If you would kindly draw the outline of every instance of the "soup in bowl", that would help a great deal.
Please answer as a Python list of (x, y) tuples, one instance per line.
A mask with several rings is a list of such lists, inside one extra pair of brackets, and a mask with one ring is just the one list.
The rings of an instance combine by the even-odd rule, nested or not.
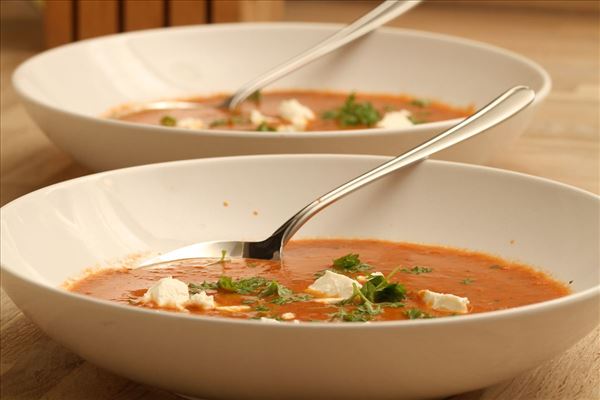
[[(280, 124), (279, 101), (275, 110), (262, 109), (265, 124), (248, 122), (250, 114), (239, 124), (224, 115), (202, 118), (196, 114), (159, 115), (153, 121), (168, 117), (165, 124), (141, 124), (131, 120), (107, 118), (107, 111), (123, 104), (143, 104), (151, 101), (197, 97), (204, 99), (233, 92), (246, 82), (306, 49), (338, 30), (338, 25), (298, 23), (270, 23), (266, 24), (224, 24), (158, 29), (107, 36), (62, 46), (33, 57), (18, 68), (13, 77), (14, 85), (31, 116), (52, 140), (86, 166), (98, 170), (180, 159), (256, 154), (327, 153), (398, 155), (457, 123), (474, 108), (480, 108), (511, 87), (524, 84), (536, 92), (536, 99), (530, 107), (482, 135), (441, 152), (437, 157), (448, 160), (481, 163), (509, 148), (527, 126), (538, 105), (544, 101), (551, 87), (549, 75), (537, 64), (519, 55), (489, 45), (455, 37), (412, 30), (381, 29), (289, 75), (267, 88), (265, 94), (286, 90), (297, 92), (282, 100), (295, 100), (312, 110), (317, 118), (327, 111), (330, 118), (313, 129), (298, 129), (290, 118)], [(354, 92), (358, 103), (371, 102), (381, 117), (365, 118), (366, 124), (347, 125), (348, 119), (339, 118), (349, 94)], [(321, 110), (298, 96), (298, 91), (317, 91), (341, 96)], [(435, 118), (422, 112), (423, 101), (460, 109)], [(368, 99), (372, 96), (409, 96), (411, 100), (422, 100), (414, 105)], [(384, 118), (389, 111), (393, 118)]]
[[(21, 309), (51, 337), (93, 363), (131, 379), (190, 396), (205, 398), (323, 398), (358, 399), (366, 397), (407, 399), (440, 397), (483, 387), (508, 379), (568, 349), (598, 324), (599, 279), (598, 275), (599, 197), (565, 185), (512, 172), (439, 161), (426, 161), (380, 180), (330, 206), (302, 228), (290, 246), (290, 259), (268, 276), (265, 265), (244, 266), (248, 278), (263, 277), (288, 288), (292, 294), (273, 286), (269, 295), (260, 295), (268, 287), (261, 282), (246, 294), (223, 291), (218, 282), (224, 276), (221, 287), (241, 288), (234, 260), (216, 260), (204, 276), (190, 278), (178, 272), (169, 276), (183, 282), (189, 298), (190, 282), (219, 306), (243, 305), (242, 300), (254, 300), (250, 307), (265, 307), (238, 318), (183, 310), (164, 310), (136, 303), (169, 271), (156, 269), (156, 278), (134, 287), (140, 291), (131, 304), (95, 295), (89, 290), (68, 290), (62, 286), (69, 279), (79, 283), (115, 267), (131, 266), (154, 254), (199, 241), (235, 239), (253, 240), (264, 238), (303, 205), (341, 183), (385, 161), (384, 157), (349, 155), (274, 155), (183, 161), (131, 168), (92, 175), (44, 188), (2, 207), (1, 259), (4, 289)], [(361, 293), (384, 312), (367, 321), (347, 321), (345, 316), (369, 304), (356, 298), (344, 306), (315, 304), (339, 315), (332, 320), (306, 314), (301, 308), (280, 310), (275, 307), (295, 307), (304, 302), (271, 303), (280, 297), (307, 295), (325, 297), (304, 288), (333, 273), (358, 281)], [(418, 295), (421, 289), (468, 299), (466, 313), (438, 310)], [(386, 279), (396, 295), (406, 289), (398, 307), (384, 305), (376, 291), (363, 293), (375, 275)], [(497, 299), (505, 300), (519, 290), (508, 307), (482, 308)], [(293, 270), (307, 275), (303, 283), (285, 278)], [(557, 290), (551, 295), (533, 298), (545, 289)], [(284, 319), (284, 312), (296, 313), (293, 319)], [(384, 315), (399, 316), (386, 321)]]

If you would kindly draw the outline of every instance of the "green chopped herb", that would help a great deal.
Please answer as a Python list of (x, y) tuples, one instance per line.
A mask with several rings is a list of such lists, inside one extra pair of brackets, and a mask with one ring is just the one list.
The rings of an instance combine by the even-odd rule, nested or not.
[(422, 124), (427, 122), (427, 121), (421, 118), (417, 117), (413, 115), (409, 115), (408, 118), (412, 123), (416, 125), (418, 124)]
[(333, 261), (333, 266), (337, 269), (346, 272), (356, 272), (368, 270), (372, 268), (370, 265), (362, 263), (359, 258), (359, 255), (351, 253), (334, 260)]
[(242, 304), (248, 305), (256, 303), (258, 301), (255, 299), (244, 299), (243, 301), (242, 299)]
[(406, 296), (406, 290), (402, 284), (388, 282), (395, 272), (394, 271), (387, 277), (380, 275), (371, 276), (360, 289), (361, 297), (365, 300), (372, 303), (395, 303), (403, 300)]
[(410, 319), (423, 319), (436, 318), (434, 317), (429, 314), (418, 309), (413, 308), (406, 311), (405, 310), (405, 315)]
[(209, 127), (213, 128), (215, 127), (227, 125), (229, 124), (229, 121), (226, 119), (216, 119), (218, 120), (213, 120), (209, 125)]
[(235, 115), (230, 117), (229, 122), (232, 125), (236, 125), (243, 124), (249, 121), (242, 115)]
[(258, 90), (254, 92), (249, 96), (248, 95), (248, 100), (258, 103), (262, 100), (262, 94), (260, 90)]
[(263, 287), (267, 285), (269, 281), (262, 277), (241, 278), (241, 279), (234, 280), (230, 277), (226, 276), (221, 276), (218, 281), (218, 288), (225, 291), (238, 293), (241, 294), (249, 294), (254, 293)]
[(258, 312), (266, 312), (270, 311), (270, 308), (262, 304), (255, 307), (254, 310)]
[(325, 274), (325, 272), (329, 270), (330, 269), (323, 269), (325, 270), (321, 270), (314, 273), (313, 275), (315, 278), (319, 278)]
[(383, 108), (384, 112), (389, 112), (397, 109), (396, 108), (396, 107), (392, 105), (385, 105)]
[(269, 125), (264, 121), (260, 123), (256, 129), (256, 131), (268, 132), (272, 132), (277, 130), (273, 127)]
[(355, 94), (351, 93), (339, 109), (326, 111), (322, 114), (322, 118), (327, 120), (330, 119), (336, 120), (342, 127), (359, 125), (374, 126), (381, 118), (380, 113), (374, 108), (370, 102), (361, 103), (357, 103)]
[(285, 296), (281, 296), (277, 297), (270, 302), (274, 304), (281, 305), (286, 304), (294, 302), (303, 302), (308, 301), (313, 298), (313, 297), (307, 294), (291, 294), (293, 295)]
[(413, 99), (410, 103), (411, 105), (422, 108), (429, 106), (431, 102), (429, 100), (425, 99), (421, 99), (417, 98), (419, 99)]
[(272, 279), (266, 287), (259, 295), (261, 297), (265, 297), (269, 296), (274, 295), (281, 297), (286, 297), (292, 295), (292, 291), (286, 287), (280, 284), (276, 281)]
[(425, 273), (430, 273), (434, 270), (432, 268), (426, 267), (416, 266), (410, 269), (406, 268), (401, 268), (400, 271), (404, 273), (414, 274), (415, 275), (419, 275)]
[(469, 285), (473, 283), (474, 281), (474, 279), (470, 278), (467, 278), (463, 279), (460, 283), (465, 285)]
[(207, 290), (217, 290), (218, 288), (218, 283), (216, 282), (209, 282), (205, 281), (199, 284), (191, 283), (188, 284), (188, 290), (190, 295), (196, 294)]
[(164, 126), (169, 126), (171, 127), (176, 126), (177, 122), (176, 118), (172, 116), (168, 115), (166, 115), (162, 117), (160, 121), (160, 124)]
[(382, 310), (380, 306), (376, 306), (366, 303), (361, 305), (357, 306), (350, 310), (347, 310), (344, 306), (340, 307), (336, 313), (330, 314), (331, 320), (338, 320), (346, 322), (366, 322), (371, 320), (377, 315), (381, 314)]
[(226, 259), (227, 251), (225, 250), (221, 250), (221, 257), (219, 261), (220, 262), (222, 263), (226, 261)]

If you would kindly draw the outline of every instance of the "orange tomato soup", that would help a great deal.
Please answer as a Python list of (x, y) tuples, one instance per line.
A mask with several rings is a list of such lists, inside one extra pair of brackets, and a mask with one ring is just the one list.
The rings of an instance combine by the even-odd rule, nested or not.
[[(196, 109), (179, 109), (153, 110), (113, 113), (114, 118), (130, 122), (178, 127), (186, 127), (192, 129), (213, 129), (259, 131), (296, 130), (315, 131), (349, 129), (375, 128), (387, 113), (405, 110), (410, 125), (467, 117), (474, 112), (473, 106), (455, 107), (439, 102), (407, 95), (352, 93), (304, 90), (286, 90), (284, 91), (271, 91), (254, 96), (242, 103), (238, 109), (233, 112), (220, 106), (227, 96), (223, 95), (186, 99), (185, 101), (196, 102), (203, 107)], [(280, 109), (282, 102), (293, 99), (311, 110), (314, 115), (303, 128), (294, 127), (292, 123), (281, 115)], [(262, 123), (251, 117), (252, 110), (258, 110), (265, 119)]]
[[(352, 322), (382, 321), (440, 317), (500, 310), (554, 299), (571, 293), (568, 286), (533, 268), (486, 254), (444, 247), (373, 240), (315, 239), (293, 241), (286, 247), (285, 264), (273, 261), (240, 259), (230, 260), (226, 258), (212, 263), (201, 262), (156, 269), (113, 269), (97, 272), (78, 281), (69, 288), (74, 292), (133, 306), (157, 308), (152, 302), (143, 303), (144, 293), (161, 278), (172, 277), (188, 285), (190, 295), (202, 291), (213, 298), (217, 308), (184, 307), (176, 311), (202, 315), (224, 316), (233, 318), (302, 321), (329, 321)], [(323, 297), (308, 289), (326, 270), (349, 277), (362, 284), (352, 297), (334, 303), (318, 302)], [(467, 313), (458, 313), (434, 308), (422, 298), (422, 290), (468, 298), (469, 305)], [(367, 289), (369, 280), (378, 276), (378, 286)], [(227, 306), (241, 306), (226, 311)]]

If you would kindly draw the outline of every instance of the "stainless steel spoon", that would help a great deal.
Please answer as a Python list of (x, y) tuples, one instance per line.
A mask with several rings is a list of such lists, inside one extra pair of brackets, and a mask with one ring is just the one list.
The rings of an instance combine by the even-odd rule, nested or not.
[(139, 267), (159, 266), (163, 263), (178, 260), (194, 258), (217, 258), (225, 254), (229, 257), (237, 258), (241, 257), (248, 258), (272, 260), (282, 259), (285, 245), (296, 232), (311, 218), (326, 207), (356, 190), (399, 169), (424, 159), (431, 155), (472, 137), (485, 131), (517, 113), (534, 100), (535, 92), (525, 86), (518, 86), (509, 90), (475, 113), (458, 124), (416, 147), (389, 161), (353, 179), (313, 201), (293, 216), (265, 240), (254, 242), (235, 241), (203, 242), (184, 247), (150, 259), (142, 263)]
[[(374, 30), (418, 5), (423, 0), (408, 0), (404, 1), (394, 0), (386, 0), (376, 8), (313, 47), (246, 83), (230, 97), (226, 98), (219, 107), (232, 110), (254, 93), (277, 80), (321, 57), (357, 39)], [(203, 107), (201, 103), (186, 101), (170, 100), (136, 104), (135, 111), (152, 110), (185, 109), (195, 109)]]

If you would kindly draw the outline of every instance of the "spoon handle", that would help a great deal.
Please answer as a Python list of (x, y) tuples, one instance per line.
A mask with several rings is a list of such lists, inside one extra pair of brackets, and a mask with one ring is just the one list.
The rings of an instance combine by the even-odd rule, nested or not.
[(455, 126), (441, 133), (420, 145), (385, 163), (355, 178), (320, 197), (302, 209), (278, 229), (270, 238), (280, 238), (280, 250), (296, 232), (313, 216), (326, 207), (356, 190), (392, 172), (426, 158), (431, 155), (472, 137), (491, 128), (520, 111), (533, 101), (535, 97), (534, 91), (524, 86), (518, 86), (509, 90), (478, 111)]
[(235, 92), (233, 96), (229, 98), (225, 105), (230, 109), (234, 109), (249, 96), (258, 90), (324, 55), (333, 51), (368, 33), (404, 13), (419, 4), (422, 0), (407, 0), (403, 1), (393, 0), (386, 0), (377, 7), (352, 23), (321, 42), (300, 54), (270, 70), (247, 83)]

